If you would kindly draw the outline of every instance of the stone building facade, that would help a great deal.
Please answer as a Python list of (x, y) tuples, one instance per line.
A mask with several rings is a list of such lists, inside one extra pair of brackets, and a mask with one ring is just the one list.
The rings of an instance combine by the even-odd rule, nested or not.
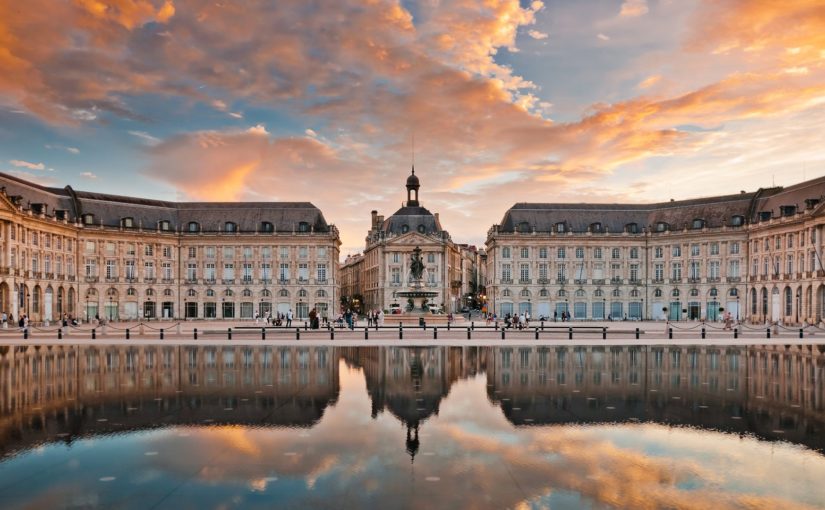
[(487, 231), (487, 287), (490, 310), (501, 316), (528, 311), (534, 316), (559, 317), (563, 311), (577, 320), (623, 319), (718, 320), (727, 309), (734, 317), (759, 322), (771, 320), (787, 323), (820, 322), (825, 311), (825, 288), (821, 260), (825, 177), (786, 188), (776, 187), (749, 193), (653, 204), (566, 204), (518, 203), (506, 212), (501, 223)]
[(361, 279), (366, 310), (373, 309), (389, 310), (393, 304), (405, 309), (408, 304), (407, 300), (395, 294), (408, 288), (410, 281), (410, 263), (413, 250), (417, 247), (421, 248), (424, 264), (423, 289), (437, 294), (428, 302), (446, 313), (457, 311), (461, 308), (462, 278), (462, 254), (457, 244), (452, 241), (448, 232), (441, 227), (438, 213), (434, 214), (420, 205), (418, 198), (420, 181), (413, 171), (406, 181), (407, 200), (399, 210), (386, 219), (375, 211), (371, 212), (371, 227), (366, 238)]
[(138, 318), (243, 319), (270, 312), (291, 310), (301, 319), (315, 306), (324, 317), (330, 313), (338, 299), (338, 254), (340, 243), (337, 227), (327, 223), (319, 209), (307, 202), (273, 203), (177, 203), (78, 191), (71, 188), (49, 188), (0, 173), (0, 220), (3, 224), (0, 239), (0, 309), (16, 317), (26, 312), (33, 321), (55, 320), (66, 313), (82, 319), (100, 318), (133, 320)]

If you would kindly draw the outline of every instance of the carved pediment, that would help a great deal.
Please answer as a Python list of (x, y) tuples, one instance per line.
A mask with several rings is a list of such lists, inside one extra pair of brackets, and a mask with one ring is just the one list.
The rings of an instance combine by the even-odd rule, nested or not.
[(396, 237), (387, 241), (386, 245), (404, 246), (408, 246), (412, 247), (417, 246), (440, 246), (443, 244), (440, 240), (430, 237), (422, 235), (416, 232), (410, 232), (397, 237)]

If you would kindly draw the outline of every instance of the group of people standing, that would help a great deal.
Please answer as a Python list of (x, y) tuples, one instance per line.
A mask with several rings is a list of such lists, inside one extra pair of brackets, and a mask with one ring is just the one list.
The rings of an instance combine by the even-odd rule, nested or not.
[(283, 326), (289, 327), (292, 325), (293, 313), (290, 308), (285, 314), (280, 312), (273, 314), (269, 311), (268, 311), (261, 317), (260, 313), (256, 311), (254, 315), (255, 324), (258, 324), (262, 318), (267, 325), (280, 326), (285, 325)]

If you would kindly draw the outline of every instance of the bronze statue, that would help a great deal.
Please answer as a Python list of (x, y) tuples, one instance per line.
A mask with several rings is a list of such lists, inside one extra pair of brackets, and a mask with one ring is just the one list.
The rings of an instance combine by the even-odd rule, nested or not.
[(413, 253), (411, 260), (410, 271), (412, 278), (417, 281), (422, 279), (422, 277), (424, 270), (424, 264), (421, 255), (421, 250), (417, 245), (413, 251)]

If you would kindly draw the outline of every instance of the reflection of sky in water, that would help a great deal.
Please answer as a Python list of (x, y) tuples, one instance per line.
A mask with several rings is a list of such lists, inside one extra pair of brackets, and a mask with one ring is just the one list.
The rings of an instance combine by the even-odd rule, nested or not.
[(88, 507), (157, 508), (270, 508), (355, 507), (532, 508), (815, 508), (825, 505), (825, 459), (819, 453), (787, 443), (761, 441), (747, 436), (647, 423), (515, 427), (488, 397), (487, 377), (482, 374), (453, 382), (435, 413), (419, 425), (419, 445), (413, 463), (407, 449), (407, 427), (388, 411), (371, 418), (373, 406), (363, 371), (340, 362), (338, 369), (340, 389), (336, 402), (326, 408), (320, 421), (311, 428), (278, 428), (225, 424), (181, 426), (77, 440), (69, 445), (53, 442), (0, 462), (0, 506), (47, 508)]

